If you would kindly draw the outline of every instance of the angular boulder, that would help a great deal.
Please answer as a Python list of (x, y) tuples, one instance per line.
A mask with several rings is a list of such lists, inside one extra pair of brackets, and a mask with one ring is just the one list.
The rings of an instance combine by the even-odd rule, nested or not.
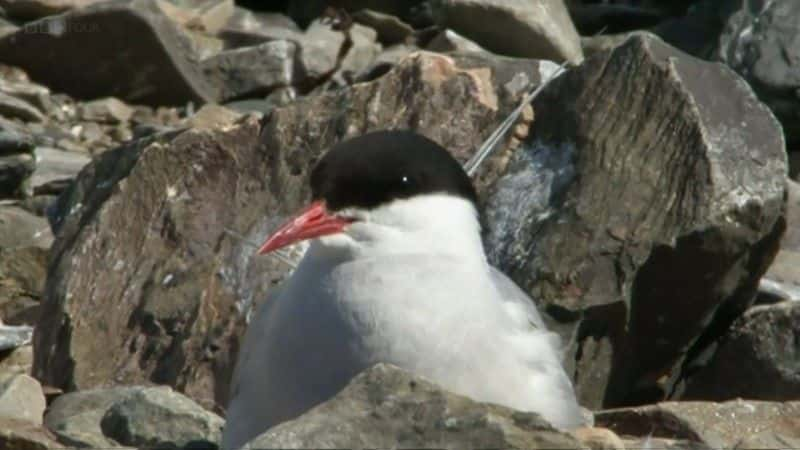
[(583, 59), (579, 36), (570, 17), (563, 0), (533, 0), (524, 2), (513, 0), (436, 0), (431, 3), (434, 19), (440, 27), (452, 29), (490, 51), (509, 56), (546, 59), (558, 62), (567, 61), (576, 64), (580, 63)]
[(103, 2), (26, 24), (16, 32), (0, 39), (0, 61), (22, 68), (35, 80), (54, 90), (79, 98), (117, 97), (131, 103), (159, 105), (183, 105), (190, 101), (200, 104), (214, 100), (213, 89), (204, 77), (190, 49), (191, 42), (157, 6), (154, 0), (124, 0), (112, 2)]
[(530, 132), (487, 200), (488, 231), (486, 241), (490, 259), (537, 299), (571, 346), (567, 356), (582, 404), (593, 408), (645, 403), (665, 399), (692, 360), (751, 304), (761, 276), (775, 256), (784, 226), (786, 155), (780, 124), (741, 78), (724, 66), (695, 59), (649, 36), (636, 36), (609, 52), (601, 52), (553, 82), (534, 102), (536, 117)]
[(579, 448), (581, 444), (568, 434), (555, 430), (537, 414), (518, 412), (502, 406), (478, 402), (446, 391), (429, 381), (387, 364), (378, 364), (354, 378), (339, 394), (296, 419), (277, 425), (245, 445), (243, 449), (286, 448), (480, 448), (538, 449)]

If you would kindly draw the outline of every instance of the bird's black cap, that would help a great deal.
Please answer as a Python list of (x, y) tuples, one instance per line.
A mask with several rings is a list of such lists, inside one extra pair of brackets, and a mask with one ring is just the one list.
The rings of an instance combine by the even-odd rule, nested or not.
[(318, 162), (311, 175), (312, 196), (316, 200), (324, 200), (328, 208), (334, 211), (349, 207), (370, 209), (397, 199), (408, 198), (420, 194), (443, 193), (467, 199), (477, 206), (477, 195), (470, 179), (461, 166), (443, 147), (423, 136), (407, 130), (386, 130), (369, 133), (338, 143)]

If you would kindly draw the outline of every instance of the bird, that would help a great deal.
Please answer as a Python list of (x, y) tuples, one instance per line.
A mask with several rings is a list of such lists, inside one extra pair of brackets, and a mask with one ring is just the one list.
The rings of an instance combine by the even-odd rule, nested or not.
[(561, 363), (562, 350), (558, 336), (547, 329), (532, 300), (510, 279), (488, 263), (482, 243), (478, 195), (469, 177), (455, 158), (435, 141), (409, 130), (380, 130), (341, 141), (322, 156), (310, 174), (311, 202), (264, 240), (257, 254), (267, 254), (305, 240), (310, 245), (295, 271), (272, 298), (258, 306), (248, 326), (233, 375), (222, 448), (237, 449), (270, 428), (295, 417), (338, 394), (356, 374), (378, 363), (388, 363), (433, 381), (449, 391), (482, 401), (540, 414), (553, 425), (566, 430), (586, 424), (572, 384)]

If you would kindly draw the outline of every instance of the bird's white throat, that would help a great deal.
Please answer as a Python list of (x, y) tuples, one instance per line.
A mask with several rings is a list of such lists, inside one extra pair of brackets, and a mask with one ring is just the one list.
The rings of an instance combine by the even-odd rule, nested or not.
[(357, 219), (341, 233), (321, 237), (313, 242), (306, 257), (315, 258), (351, 260), (361, 258), (397, 254), (445, 254), (459, 257), (466, 263), (471, 259), (478, 263), (486, 263), (480, 236), (480, 225), (476, 208), (469, 200), (446, 194), (426, 194), (396, 200), (369, 210), (354, 208), (341, 210), (336, 214)]

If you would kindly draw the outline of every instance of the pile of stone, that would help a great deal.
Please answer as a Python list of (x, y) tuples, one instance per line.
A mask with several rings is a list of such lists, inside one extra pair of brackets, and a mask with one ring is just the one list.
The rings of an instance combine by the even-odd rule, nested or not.
[[(533, 297), (548, 323), (568, 345), (564, 359), (582, 405), (594, 412), (596, 428), (557, 431), (536, 415), (472, 401), (389, 365), (378, 365), (358, 376), (337, 396), (296, 419), (276, 426), (248, 445), (252, 448), (278, 447), (731, 448), (800, 448), (800, 217), (800, 90), (799, 1), (775, 0), (754, 6), (744, 0), (629, 0), (609, 3), (587, 0), (288, 1), (270, 11), (248, 9), (229, 0), (0, 0), (0, 448), (217, 448), (233, 369), (248, 314), (292, 269), (275, 258), (255, 258), (251, 246), (307, 199), (306, 175), (320, 155), (334, 143), (371, 130), (402, 127), (425, 134), (465, 162), (530, 90), (548, 83), (475, 177), (486, 215), (485, 246), (490, 259)], [(551, 81), (561, 62), (569, 69)]]

